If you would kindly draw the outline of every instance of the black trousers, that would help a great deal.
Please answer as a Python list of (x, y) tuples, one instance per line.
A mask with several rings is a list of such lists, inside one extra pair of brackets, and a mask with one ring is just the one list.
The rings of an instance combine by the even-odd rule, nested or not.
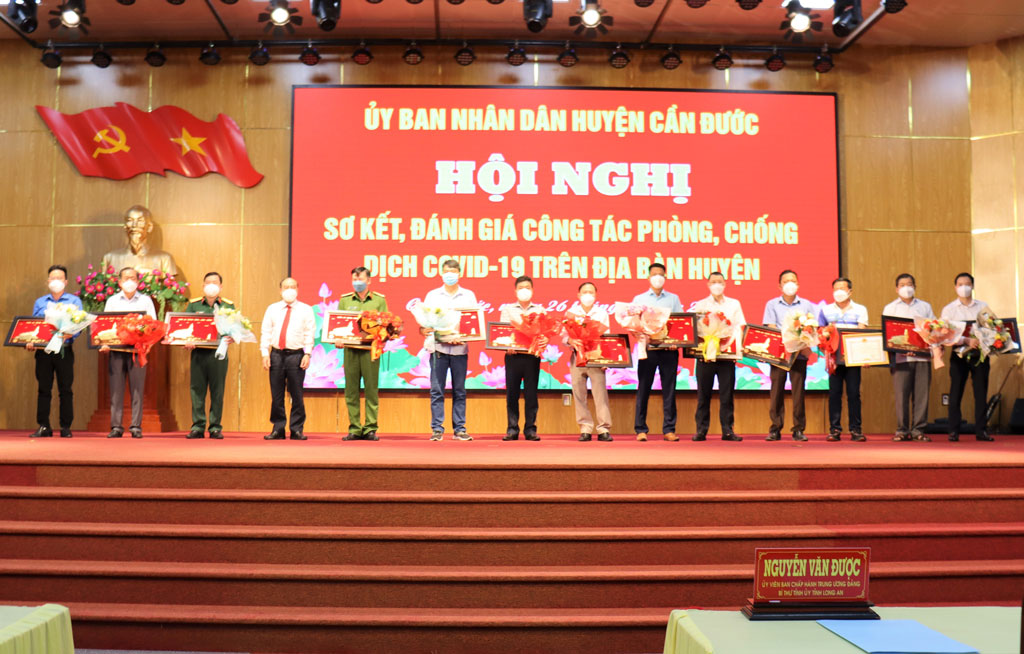
[(841, 432), (842, 404), (843, 389), (845, 384), (849, 414), (848, 418), (850, 433), (861, 433), (861, 398), (860, 394), (861, 374), (861, 368), (838, 365), (834, 373), (829, 376), (829, 410), (830, 432)]
[(710, 407), (715, 377), (718, 376), (720, 407), (719, 416), (722, 434), (734, 433), (734, 410), (733, 395), (736, 374), (734, 360), (723, 360), (712, 362), (697, 360), (695, 373), (697, 382), (697, 407), (695, 413), (695, 424), (696, 434), (706, 435), (710, 425)]
[(771, 432), (780, 434), (784, 425), (785, 411), (784, 403), (785, 385), (787, 374), (791, 383), (791, 391), (794, 426), (793, 431), (799, 431), (803, 432), (806, 428), (806, 418), (804, 401), (807, 358), (801, 356), (796, 359), (792, 367), (788, 372), (772, 365), (770, 372), (771, 387), (769, 396), (770, 406)]
[(37, 424), (47, 428), (51, 427), (50, 419), (53, 381), (56, 376), (59, 399), (59, 424), (62, 429), (71, 427), (74, 416), (73, 396), (74, 364), (75, 358), (71, 343), (65, 343), (62, 352), (54, 354), (47, 353), (41, 350), (35, 351), (35, 373), (38, 384), (37, 413)]
[(285, 399), (286, 388), (292, 400), (289, 427), (291, 432), (302, 432), (306, 416), (303, 397), (303, 383), (306, 372), (300, 366), (304, 354), (302, 350), (284, 350), (272, 349), (270, 356), (270, 369), (269, 373), (272, 401), (270, 418), (274, 432), (283, 432), (286, 424)]
[(990, 370), (990, 361), (988, 360), (976, 366), (970, 364), (961, 357), (954, 354), (950, 359), (950, 379), (949, 416), (950, 432), (959, 433), (962, 418), (961, 405), (968, 377), (971, 376), (975, 408), (975, 434), (985, 431), (987, 427), (985, 417), (988, 398), (988, 385)]
[(647, 417), (648, 402), (656, 373), (660, 375), (662, 388), (663, 410), (662, 433), (674, 433), (676, 428), (677, 414), (675, 399), (675, 387), (677, 375), (679, 352), (675, 349), (669, 350), (648, 350), (646, 359), (640, 359), (637, 364), (638, 386), (636, 399), (634, 432), (638, 434), (648, 432)]
[(520, 385), (524, 399), (524, 408), (525, 412), (522, 431), (524, 435), (533, 435), (537, 433), (536, 420), (538, 409), (538, 392), (540, 365), (540, 359), (534, 355), (519, 353), (505, 354), (506, 405), (507, 409), (507, 435), (519, 435), (519, 409)]

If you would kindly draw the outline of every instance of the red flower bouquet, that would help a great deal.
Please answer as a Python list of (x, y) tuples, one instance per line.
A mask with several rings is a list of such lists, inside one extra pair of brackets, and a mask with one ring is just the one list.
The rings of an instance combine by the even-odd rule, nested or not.
[(966, 329), (966, 323), (961, 321), (914, 317), (915, 330), (925, 342), (932, 346), (932, 356), (933, 368), (938, 369), (944, 367), (941, 348), (936, 346), (952, 345), (958, 342)]
[(606, 330), (605, 324), (587, 317), (581, 316), (571, 313), (566, 313), (562, 323), (566, 334), (571, 341), (578, 341), (573, 346), (576, 353), (576, 366), (582, 367), (588, 362), (588, 354), (600, 353), (599, 340)]
[(529, 354), (540, 357), (547, 344), (541, 346), (540, 342), (543, 338), (549, 342), (556, 338), (562, 331), (563, 327), (562, 322), (556, 318), (545, 313), (537, 312), (532, 312), (524, 315), (521, 320), (512, 319), (512, 324), (514, 328), (514, 337), (516, 344), (522, 347), (526, 347)]
[(825, 355), (826, 367), (827, 372), (831, 375), (836, 371), (837, 365), (837, 358), (836, 354), (840, 347), (841, 341), (838, 329), (835, 324), (829, 324), (818, 328), (818, 332), (819, 346)]
[(371, 360), (379, 359), (384, 350), (384, 343), (396, 337), (402, 332), (403, 322), (401, 318), (392, 312), (363, 311), (360, 316), (359, 323), (360, 329), (371, 338)]
[(119, 323), (117, 329), (118, 338), (123, 344), (133, 346), (135, 351), (134, 356), (140, 367), (144, 367), (147, 363), (147, 355), (152, 347), (163, 339), (167, 331), (167, 325), (145, 314), (129, 314)]

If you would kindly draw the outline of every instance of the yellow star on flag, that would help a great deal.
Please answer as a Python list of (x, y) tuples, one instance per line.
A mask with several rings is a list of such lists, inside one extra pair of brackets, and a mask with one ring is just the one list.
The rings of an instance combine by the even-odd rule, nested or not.
[(195, 152), (203, 156), (207, 156), (200, 144), (207, 139), (205, 137), (199, 137), (191, 135), (186, 128), (182, 127), (182, 136), (179, 138), (171, 138), (170, 141), (180, 144), (182, 149), (181, 154), (183, 156), (190, 152)]

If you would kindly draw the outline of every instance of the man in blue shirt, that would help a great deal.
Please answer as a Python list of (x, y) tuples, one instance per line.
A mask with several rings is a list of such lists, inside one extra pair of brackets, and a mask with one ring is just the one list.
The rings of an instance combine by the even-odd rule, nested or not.
[[(72, 346), (75, 339), (68, 337), (60, 353), (48, 353), (42, 350), (35, 351), (35, 372), (38, 385), (37, 410), (37, 430), (29, 436), (34, 437), (53, 437), (50, 418), (53, 381), (56, 376), (60, 404), (59, 413), (60, 436), (66, 438), (72, 437), (71, 427), (74, 410), (73, 403), (74, 353)], [(48, 288), (49, 292), (36, 300), (33, 307), (33, 317), (43, 317), (48, 304), (53, 303), (68, 303), (81, 310), (82, 305), (78, 296), (65, 292), (67, 281), (67, 269), (61, 265), (52, 265), (48, 270)], [(35, 350), (33, 344), (28, 344), (25, 349)]]
[[(866, 442), (861, 426), (861, 397), (860, 392), (861, 368), (856, 366), (836, 365), (834, 370), (829, 376), (829, 411), (830, 429), (827, 441), (836, 442), (841, 439), (842, 398), (844, 383), (846, 389), (851, 439), (856, 442)], [(835, 324), (838, 330), (847, 329), (866, 328), (868, 323), (867, 308), (851, 300), (852, 284), (851, 280), (845, 277), (839, 277), (832, 283), (834, 302), (823, 307), (819, 315), (819, 325)]]
[[(797, 296), (799, 286), (797, 273), (791, 270), (783, 270), (779, 277), (779, 286), (782, 292), (781, 296), (768, 301), (765, 307), (763, 322), (766, 326), (781, 328), (789, 315), (795, 312), (817, 314), (817, 307), (810, 301)], [(792, 436), (795, 441), (805, 441), (806, 416), (804, 402), (804, 388), (807, 364), (807, 349), (799, 352), (788, 374), (791, 385), (794, 424)], [(766, 441), (777, 441), (781, 439), (781, 432), (784, 425), (784, 396), (787, 374), (786, 370), (773, 366), (770, 372), (771, 385), (770, 396), (770, 410), (771, 426)]]
[[(648, 404), (656, 372), (660, 376), (662, 388), (663, 408), (663, 421), (662, 432), (666, 441), (679, 441), (675, 433), (677, 416), (675, 394), (679, 355), (677, 349), (659, 350), (648, 349), (647, 359), (640, 359), (637, 364), (638, 384), (635, 412), (635, 432), (638, 441), (646, 441), (649, 429), (646, 421)], [(666, 307), (672, 312), (682, 312), (682, 305), (677, 295), (664, 290), (666, 268), (662, 263), (654, 262), (649, 265), (649, 290), (634, 297), (634, 303), (655, 307)]]

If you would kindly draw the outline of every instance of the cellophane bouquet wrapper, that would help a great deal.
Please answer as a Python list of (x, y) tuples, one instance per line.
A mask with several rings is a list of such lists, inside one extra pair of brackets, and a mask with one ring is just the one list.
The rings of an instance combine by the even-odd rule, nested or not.
[(818, 335), (818, 344), (825, 356), (826, 364), (826, 370), (829, 374), (833, 374), (837, 368), (837, 353), (840, 347), (840, 336), (839, 331), (835, 324), (831, 323), (827, 325), (819, 327), (817, 331)]
[[(961, 338), (966, 328), (966, 323), (961, 321), (930, 318), (914, 317), (915, 330), (929, 346), (947, 346), (956, 344)], [(944, 367), (941, 349), (933, 347), (931, 351), (933, 367), (937, 369)]]
[(403, 327), (403, 320), (394, 313), (387, 311), (363, 311), (360, 316), (359, 323), (359, 328), (371, 338), (371, 360), (378, 360), (383, 353), (385, 342), (399, 336)]
[(44, 320), (54, 327), (55, 331), (44, 351), (48, 353), (57, 353), (62, 351), (66, 335), (74, 336), (84, 330), (95, 320), (95, 316), (68, 303), (61, 303), (49, 302), (44, 312)]
[[(510, 321), (514, 329), (514, 339), (516, 344), (527, 349), (527, 353), (540, 357), (547, 345), (561, 334), (563, 330), (563, 326), (560, 320), (555, 317), (543, 312), (531, 312), (523, 315), (519, 318), (514, 318)], [(547, 343), (541, 345), (542, 339), (546, 339)]]
[(979, 313), (969, 335), (979, 341), (978, 348), (970, 348), (966, 345), (956, 350), (959, 355), (978, 364), (982, 363), (991, 355), (1017, 349), (1019, 345), (1013, 341), (1009, 330), (1003, 322), (987, 311)]
[(573, 345), (576, 356), (576, 366), (581, 367), (586, 365), (589, 357), (600, 355), (599, 339), (605, 332), (607, 328), (604, 324), (589, 317), (567, 312), (562, 322), (567, 337), (572, 340), (579, 341), (580, 345)]
[(701, 339), (698, 350), (705, 361), (714, 362), (722, 350), (722, 343), (735, 335), (733, 324), (722, 311), (717, 311), (708, 313), (699, 319), (697, 325), (698, 335)]
[(458, 328), (461, 317), (460, 312), (452, 308), (431, 306), (423, 302), (417, 302), (410, 311), (420, 327), (434, 330), (425, 338), (424, 347), (431, 352), (435, 350), (436, 336), (440, 336), (455, 333)]
[(799, 352), (818, 343), (818, 329), (819, 325), (817, 317), (812, 312), (792, 311), (786, 317), (782, 326), (782, 341), (787, 353)]
[(220, 337), (220, 341), (215, 353), (216, 358), (222, 360), (226, 358), (228, 349), (228, 337), (234, 343), (259, 342), (253, 331), (252, 322), (236, 309), (218, 307), (214, 313), (214, 322)]
[(167, 332), (167, 324), (152, 317), (147, 314), (129, 314), (117, 326), (117, 336), (123, 344), (134, 347), (134, 358), (141, 368), (147, 364), (147, 356), (151, 348), (162, 340)]
[(667, 335), (666, 325), (671, 312), (667, 307), (654, 307), (637, 303), (616, 302), (614, 310), (614, 315), (617, 322), (638, 340), (638, 358), (647, 359), (647, 345), (652, 340), (659, 340)]

